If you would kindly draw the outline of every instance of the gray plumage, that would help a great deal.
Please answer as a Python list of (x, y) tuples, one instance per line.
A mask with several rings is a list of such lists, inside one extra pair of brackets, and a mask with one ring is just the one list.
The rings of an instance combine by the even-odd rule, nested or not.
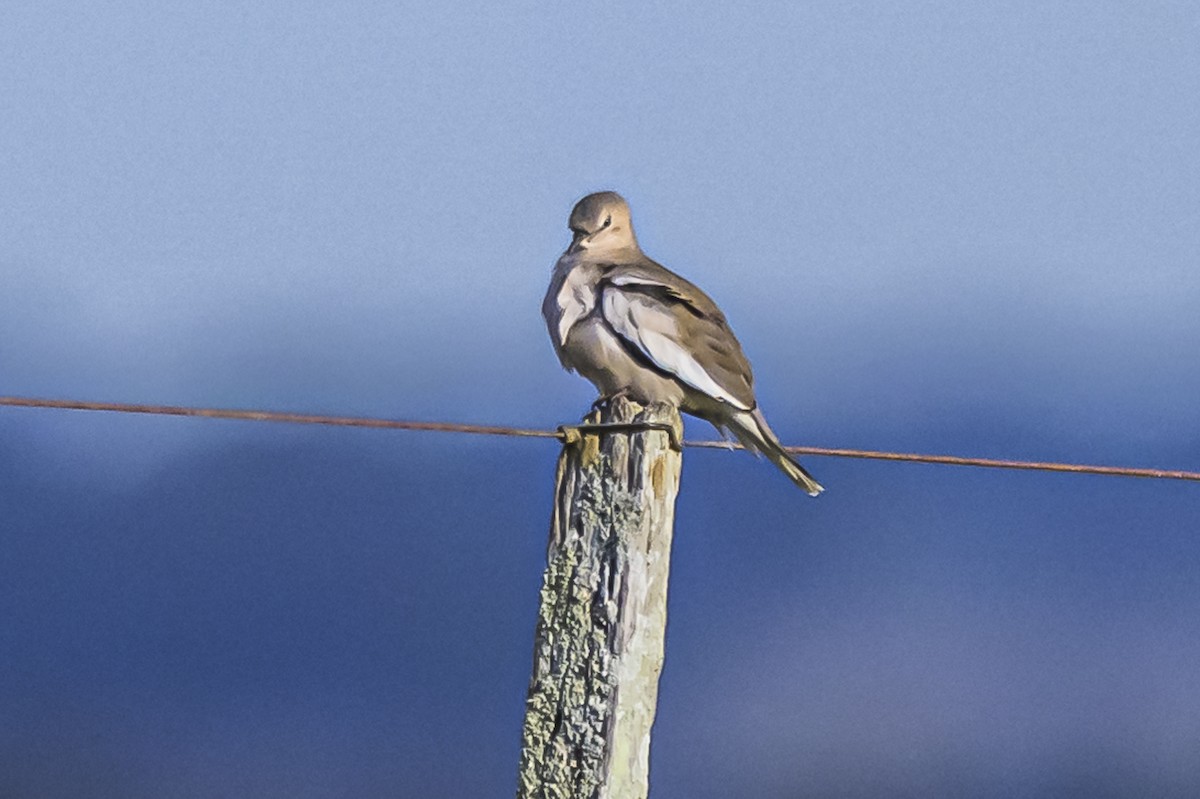
[(751, 367), (721, 311), (705, 293), (688, 281), (645, 256), (637, 243), (627, 202), (615, 192), (599, 192), (581, 199), (570, 214), (571, 244), (557, 262), (542, 308), (556, 353), (564, 367), (592, 381), (603, 397), (623, 395), (642, 402), (668, 402), (734, 435), (746, 448), (763, 454), (809, 494), (816, 497), (823, 489), (782, 447), (756, 404)]

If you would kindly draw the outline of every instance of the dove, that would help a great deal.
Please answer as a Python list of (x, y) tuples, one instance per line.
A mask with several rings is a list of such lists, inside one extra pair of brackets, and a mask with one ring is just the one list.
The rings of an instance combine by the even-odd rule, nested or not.
[(722, 311), (696, 286), (645, 255), (637, 242), (628, 203), (616, 192), (606, 191), (587, 195), (575, 205), (568, 220), (572, 241), (555, 265), (542, 309), (553, 347), (563, 367), (589, 380), (604, 398), (625, 397), (642, 403), (663, 402), (709, 422), (724, 434), (732, 434), (746, 449), (762, 454), (812, 497), (825, 490), (780, 444), (755, 400), (752, 369)]

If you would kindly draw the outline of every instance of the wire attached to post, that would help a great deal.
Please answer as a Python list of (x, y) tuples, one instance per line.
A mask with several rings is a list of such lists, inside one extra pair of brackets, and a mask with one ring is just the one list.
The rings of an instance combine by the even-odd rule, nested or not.
[[(319, 415), (272, 411), (241, 410), (66, 400), (0, 396), (0, 406), (81, 410), (166, 415), (385, 429), (413, 430), (568, 440), (567, 425), (555, 430), (545, 430), (474, 424)], [(785, 451), (793, 454), (981, 467), (1177, 480), (1200, 482), (1200, 472), (1191, 471), (1014, 460), (802, 446), (784, 446)], [(670, 429), (672, 447), (741, 448), (741, 444), (719, 441), (680, 441), (678, 433)], [(650, 423), (641, 429), (655, 429), (655, 424)]]
[(584, 433), (594, 433), (601, 435), (608, 433), (631, 432), (641, 432), (655, 430), (666, 432), (669, 438), (671, 449), (682, 452), (683, 444), (675, 427), (669, 424), (658, 422), (631, 422), (627, 423), (583, 423), (576, 425), (562, 425), (557, 428), (560, 437), (565, 444), (572, 445), (580, 442)]

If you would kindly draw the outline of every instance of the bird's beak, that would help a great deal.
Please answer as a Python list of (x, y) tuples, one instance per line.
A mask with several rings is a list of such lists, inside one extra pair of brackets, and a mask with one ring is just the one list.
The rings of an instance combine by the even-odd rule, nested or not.
[(582, 249), (582, 242), (589, 238), (585, 232), (577, 230), (578, 231), (574, 231), (572, 242), (567, 251), (570, 255), (576, 253)]

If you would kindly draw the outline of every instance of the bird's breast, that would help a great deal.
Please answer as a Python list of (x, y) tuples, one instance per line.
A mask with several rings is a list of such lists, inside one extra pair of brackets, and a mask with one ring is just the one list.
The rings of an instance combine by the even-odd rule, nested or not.
[(560, 262), (556, 270), (546, 297), (543, 309), (551, 333), (558, 347), (562, 348), (566, 347), (568, 338), (573, 327), (592, 312), (596, 305), (595, 285), (591, 279), (590, 270), (581, 265)]

